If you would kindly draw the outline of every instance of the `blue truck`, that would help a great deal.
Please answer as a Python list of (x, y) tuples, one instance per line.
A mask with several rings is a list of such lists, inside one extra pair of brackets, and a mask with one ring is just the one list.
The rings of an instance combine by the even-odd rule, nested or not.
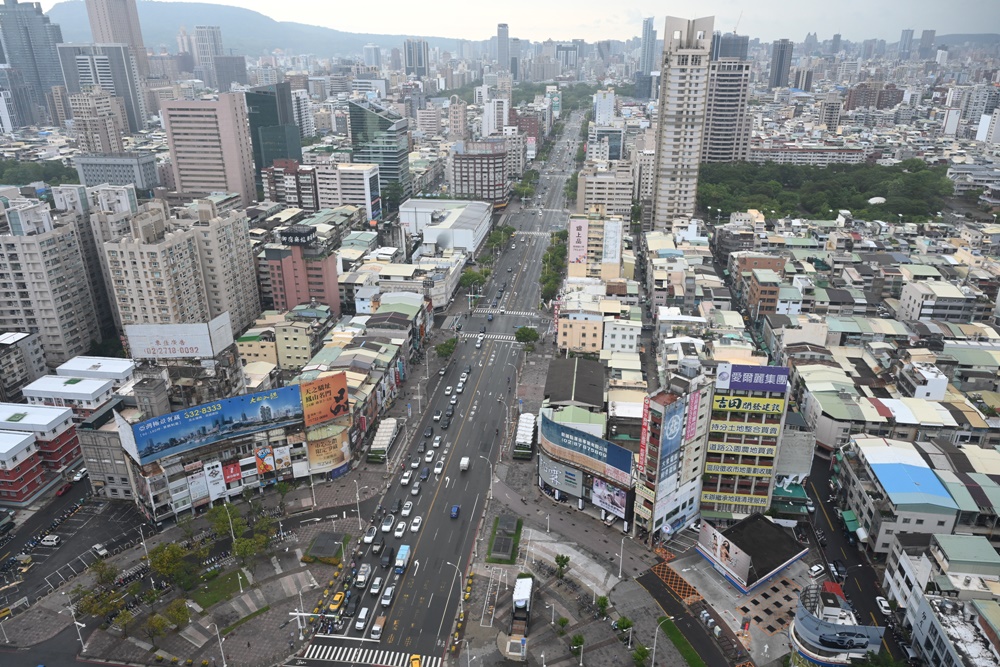
[(395, 564), (395, 574), (403, 574), (408, 566), (410, 557), (410, 545), (403, 545), (399, 547)]

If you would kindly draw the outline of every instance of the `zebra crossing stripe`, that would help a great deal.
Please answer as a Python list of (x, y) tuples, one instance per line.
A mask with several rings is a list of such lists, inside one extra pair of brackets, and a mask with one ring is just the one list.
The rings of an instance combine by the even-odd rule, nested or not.
[[(314, 660), (386, 667), (407, 667), (410, 653), (397, 651), (326, 645), (322, 646), (314, 644), (309, 646), (304, 657), (310, 660)], [(421, 656), (421, 667), (441, 667), (442, 661), (439, 656)]]

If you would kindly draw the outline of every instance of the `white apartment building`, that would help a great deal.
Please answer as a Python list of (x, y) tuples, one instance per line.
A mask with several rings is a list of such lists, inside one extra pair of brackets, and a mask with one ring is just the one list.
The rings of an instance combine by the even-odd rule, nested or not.
[(656, 156), (654, 150), (643, 150), (641, 151), (633, 151), (631, 158), (633, 177), (633, 198), (641, 202), (652, 199), (654, 191), (656, 168)]
[(617, 352), (638, 353), (641, 335), (641, 322), (637, 321), (619, 319), (612, 317), (605, 317), (603, 330), (604, 340), (602, 349), (606, 351)]
[(634, 187), (633, 171), (629, 163), (623, 160), (616, 160), (607, 162), (590, 162), (585, 164), (578, 177), (576, 213), (584, 213), (597, 204), (604, 207), (607, 214), (621, 216), (626, 219), (630, 219)]
[(379, 168), (378, 164), (344, 163), (317, 163), (315, 168), (318, 202), (319, 209), (335, 208), (345, 204), (364, 208), (369, 221), (381, 218), (381, 196), (379, 182)]
[(0, 331), (31, 331), (39, 334), (47, 365), (53, 367), (77, 355), (86, 353), (93, 342), (101, 339), (99, 326), (93, 315), (95, 311), (94, 298), (86, 267), (82, 245), (75, 219), (71, 221), (53, 218), (47, 204), (37, 200), (17, 199), (9, 201), (0, 219), (0, 294), (5, 306), (0, 312)]
[(696, 204), (697, 186), (707, 106), (708, 76), (714, 21), (713, 16), (690, 20), (667, 16), (664, 31), (664, 46), (661, 62), (661, 85), (657, 116), (657, 165), (653, 201), (654, 206), (653, 223), (654, 229), (667, 229), (674, 218), (694, 217)]
[(315, 136), (317, 132), (316, 128), (313, 104), (308, 91), (299, 89), (291, 91), (293, 116), (294, 122), (298, 127), (300, 132), (300, 138), (310, 138)]
[(702, 162), (733, 162), (746, 160), (750, 143), (752, 118), (748, 110), (751, 62), (735, 58), (724, 58), (710, 62), (708, 77), (707, 109), (702, 150)]
[(416, 112), (416, 129), (428, 137), (441, 134), (441, 111), (438, 107), (431, 105), (424, 109), (418, 109)]
[(593, 122), (598, 125), (609, 125), (611, 121), (616, 115), (616, 98), (613, 88), (606, 90), (600, 90), (595, 93), (593, 97)]
[(483, 104), (481, 134), (484, 138), (502, 133), (502, 128), (508, 124), (510, 109), (510, 103), (508, 99), (504, 98), (485, 100)]

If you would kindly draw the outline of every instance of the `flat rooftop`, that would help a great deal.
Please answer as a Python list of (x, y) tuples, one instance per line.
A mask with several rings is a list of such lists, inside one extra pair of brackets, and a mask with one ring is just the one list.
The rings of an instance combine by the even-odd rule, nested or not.
[(110, 379), (103, 379), (72, 377), (60, 375), (48, 375), (39, 378), (24, 387), (23, 392), (25, 396), (42, 398), (49, 397), (70, 400), (93, 400), (102, 395), (107, 394), (114, 390), (114, 381)]
[(5, 403), (0, 403), (0, 429), (5, 430), (39, 432), (50, 431), (62, 423), (71, 420), (73, 413), (70, 408), (36, 405)]
[(134, 372), (135, 363), (132, 359), (90, 356), (78, 356), (61, 364), (56, 370), (56, 374), (65, 376), (116, 379), (125, 379)]

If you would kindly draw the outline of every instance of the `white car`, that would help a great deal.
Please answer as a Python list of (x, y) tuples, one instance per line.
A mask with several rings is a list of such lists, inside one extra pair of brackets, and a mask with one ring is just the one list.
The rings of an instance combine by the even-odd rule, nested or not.
[(456, 405), (458, 401), (457, 395), (452, 395), (449, 400), (450, 405)]
[(436, 410), (432, 417), (433, 421), (440, 421), (442, 417), (443, 412), (439, 409), (440, 410)]
[(427, 451), (424, 457), (424, 462), (426, 463), (432, 463), (435, 457), (435, 453), (432, 449)]
[(378, 596), (380, 593), (382, 588), (383, 580), (381, 577), (375, 577), (373, 580), (369, 591), (372, 596)]
[(411, 490), (411, 495), (415, 496), (419, 494), (421, 489), (421, 486), (420, 482), (415, 482), (412, 487)]
[(383, 520), (381, 526), (381, 530), (383, 533), (387, 533), (391, 531), (396, 518), (392, 514), (388, 514)]
[(438, 436), (435, 436), (432, 442), (432, 447), (434, 448), (438, 448), (442, 445), (443, 437), (440, 435), (436, 435)]
[(445, 463), (443, 459), (436, 461), (432, 472), (436, 475), (439, 475), (444, 471)]
[(377, 534), (377, 530), (375, 526), (369, 526), (365, 533), (363, 537), (363, 542), (366, 544), (371, 544), (374, 540)]
[(891, 606), (886, 598), (881, 596), (875, 598), (876, 607), (878, 607), (880, 612), (885, 616), (890, 616), (892, 612)]
[(468, 373), (464, 372), (460, 375), (460, 382), (465, 383), (468, 379)]
[(401, 477), (400, 482), (401, 486), (407, 486), (411, 482), (413, 475), (412, 470), (406, 470)]
[(409, 517), (412, 512), (413, 506), (413, 501), (408, 501), (402, 506), (401, 517)]
[(394, 537), (398, 538), (402, 538), (406, 531), (406, 521), (400, 521), (397, 525), (394, 532)]
[(445, 387), (444, 393), (447, 397), (447, 395), (451, 395), (453, 390), (453, 387), (449, 385)]
[(86, 467), (79, 469), (73, 478), (73, 482), (77, 482), (82, 481), (85, 477), (90, 476)]
[(819, 577), (823, 575), (826, 571), (824, 565), (820, 564), (816, 564), (809, 568), (809, 576), (814, 579)]
[(414, 533), (418, 532), (422, 524), (422, 516), (417, 516), (411, 521), (410, 528), (410, 532)]
[(464, 383), (461, 382), (457, 384), (455, 389), (456, 393), (460, 394), (464, 392)]

